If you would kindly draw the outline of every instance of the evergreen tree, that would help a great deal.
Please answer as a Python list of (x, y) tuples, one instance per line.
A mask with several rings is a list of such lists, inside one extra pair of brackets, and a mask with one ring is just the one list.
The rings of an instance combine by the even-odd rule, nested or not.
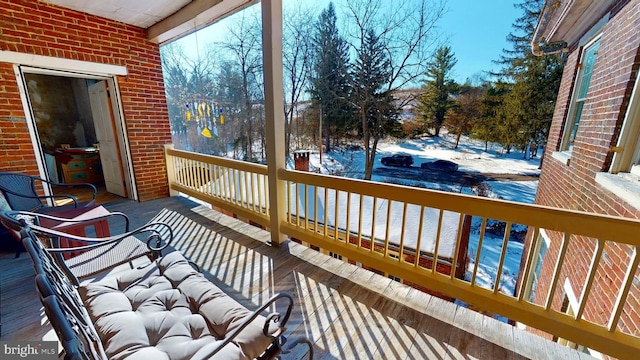
[(454, 101), (451, 96), (457, 94), (458, 86), (451, 77), (451, 72), (457, 61), (454, 54), (449, 46), (445, 46), (437, 49), (431, 61), (427, 64), (426, 73), (427, 80), (422, 93), (418, 99), (417, 116), (418, 120), (424, 123), (426, 127), (431, 127), (435, 130), (434, 135), (439, 136), (440, 129), (443, 124), (447, 114), (454, 104)]
[(326, 152), (330, 151), (330, 140), (332, 135), (338, 137), (342, 136), (350, 127), (347, 122), (350, 117), (350, 108), (345, 100), (349, 98), (349, 61), (348, 46), (345, 40), (340, 36), (337, 25), (337, 18), (333, 3), (329, 3), (328, 7), (322, 11), (316, 24), (316, 33), (313, 40), (315, 58), (313, 60), (313, 70), (311, 78), (311, 93), (313, 102), (318, 104), (325, 142)]
[(389, 83), (391, 74), (390, 61), (386, 55), (385, 48), (379, 37), (372, 28), (365, 32), (358, 54), (352, 77), (353, 105), (357, 110), (360, 122), (358, 131), (362, 134), (365, 150), (365, 172), (364, 179), (370, 180), (372, 173), (378, 141), (387, 134), (399, 131), (400, 125), (397, 119), (397, 113), (391, 93), (387, 87)]
[(506, 82), (511, 84), (510, 90), (504, 94), (504, 98), (498, 111), (504, 118), (505, 123), (500, 125), (500, 142), (504, 145), (513, 145), (521, 149), (533, 144), (537, 145), (546, 141), (553, 114), (555, 102), (561, 79), (563, 68), (563, 59), (558, 55), (538, 57), (533, 55), (530, 44), (544, 0), (524, 0), (515, 6), (522, 10), (523, 14), (513, 25), (514, 31), (506, 39), (513, 45), (513, 49), (505, 49), (498, 63), (503, 65), (502, 71), (496, 74)]
[(482, 95), (480, 106), (480, 117), (475, 120), (472, 124), (472, 137), (485, 142), (485, 152), (488, 151), (488, 142), (499, 142), (500, 138), (499, 130), (499, 124), (502, 123), (502, 115), (500, 111), (505, 94), (509, 91), (509, 85), (503, 82), (499, 81), (488, 86), (485, 90)]

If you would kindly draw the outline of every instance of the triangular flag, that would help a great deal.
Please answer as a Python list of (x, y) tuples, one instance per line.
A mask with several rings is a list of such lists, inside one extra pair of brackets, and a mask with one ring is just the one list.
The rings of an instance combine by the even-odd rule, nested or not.
[(210, 138), (212, 137), (211, 133), (208, 128), (204, 128), (201, 133), (204, 137)]

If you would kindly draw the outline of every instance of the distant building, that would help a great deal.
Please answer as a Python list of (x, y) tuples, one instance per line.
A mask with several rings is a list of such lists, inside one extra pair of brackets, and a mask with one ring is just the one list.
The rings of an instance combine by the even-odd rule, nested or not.
[[(575, 210), (640, 219), (640, 90), (638, 81), (640, 63), (640, 0), (546, 0), (532, 42), (534, 53), (541, 56), (552, 56), (544, 53), (563, 51), (568, 52), (545, 153), (536, 200), (536, 204)], [(640, 285), (638, 269), (626, 269), (634, 252), (633, 246), (625, 246), (604, 242), (603, 259), (597, 269), (591, 291), (591, 300), (585, 304), (582, 319), (607, 325), (616, 307), (617, 293), (628, 270), (636, 276), (623, 307), (617, 329), (636, 336), (640, 334)], [(570, 236), (565, 259), (552, 303), (553, 308), (571, 314), (577, 314), (585, 285), (584, 280), (596, 251), (597, 240)], [(551, 275), (561, 247), (562, 234), (541, 231), (534, 258), (534, 268), (538, 269), (536, 275), (525, 288), (536, 304), (544, 304), (552, 279)], [(569, 343), (573, 347), (587, 352), (591, 350)], [(543, 41), (552, 46), (539, 46)]]

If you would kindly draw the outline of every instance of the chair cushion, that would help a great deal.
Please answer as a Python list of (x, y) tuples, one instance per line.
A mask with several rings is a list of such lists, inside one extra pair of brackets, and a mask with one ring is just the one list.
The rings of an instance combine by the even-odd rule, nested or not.
[[(158, 262), (144, 268), (118, 273), (99, 279), (88, 279), (82, 282), (78, 290), (101, 338), (108, 357), (115, 359), (192, 359), (204, 355), (208, 349), (213, 349), (227, 334), (236, 329), (251, 312), (225, 294), (191, 267), (185, 258), (176, 251), (161, 258)], [(257, 357), (268, 347), (273, 339), (262, 334), (262, 325), (266, 321), (261, 315), (239, 334), (237, 338), (216, 355), (213, 359), (245, 359)]]

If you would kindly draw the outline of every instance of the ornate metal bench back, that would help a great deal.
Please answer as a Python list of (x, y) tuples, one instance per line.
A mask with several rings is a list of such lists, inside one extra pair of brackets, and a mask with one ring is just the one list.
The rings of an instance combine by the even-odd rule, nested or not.
[(21, 230), (22, 241), (33, 262), (36, 273), (36, 285), (47, 315), (59, 338), (65, 350), (65, 359), (106, 359), (99, 337), (83, 304), (75, 288), (33, 232), (27, 226)]

